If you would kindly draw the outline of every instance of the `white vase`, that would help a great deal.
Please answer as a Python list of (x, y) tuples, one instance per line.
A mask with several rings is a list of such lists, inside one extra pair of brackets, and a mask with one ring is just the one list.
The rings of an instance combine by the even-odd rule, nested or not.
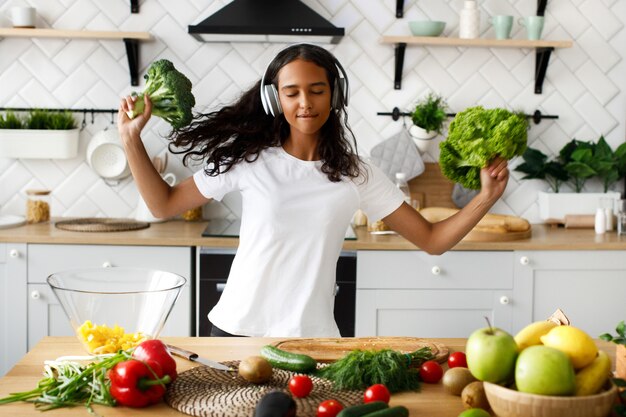
[(78, 150), (79, 128), (67, 130), (41, 130), (19, 129), (0, 129), (0, 157), (8, 158), (39, 159), (65, 159), (77, 157)]
[(422, 153), (426, 152), (431, 142), (438, 134), (436, 131), (428, 131), (416, 125), (412, 125), (409, 129), (409, 133), (418, 149)]
[(470, 39), (478, 38), (480, 34), (480, 15), (476, 1), (470, 0), (464, 0), (464, 8), (460, 11), (459, 34), (459, 38)]
[(606, 193), (582, 193), (562, 192), (558, 193), (538, 191), (538, 197), (539, 215), (542, 220), (547, 221), (563, 221), (566, 215), (584, 215), (586, 214), (591, 215), (595, 214), (598, 207), (600, 207), (600, 198), (607, 198), (615, 200), (619, 200), (621, 196), (619, 192), (610, 191)]

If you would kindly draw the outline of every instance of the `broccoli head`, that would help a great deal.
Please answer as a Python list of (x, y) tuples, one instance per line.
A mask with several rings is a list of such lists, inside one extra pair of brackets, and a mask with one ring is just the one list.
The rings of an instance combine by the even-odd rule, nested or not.
[(146, 80), (146, 85), (144, 91), (140, 94), (133, 93), (138, 96), (133, 110), (127, 113), (130, 118), (142, 113), (144, 109), (143, 96), (148, 95), (153, 105), (152, 114), (162, 118), (168, 122), (175, 129), (179, 129), (190, 124), (193, 118), (192, 109), (195, 104), (195, 99), (192, 93), (192, 83), (187, 77), (176, 69), (171, 61), (165, 59), (161, 59), (153, 62), (144, 76)]
[(480, 189), (480, 170), (485, 167), (497, 156), (509, 160), (516, 156), (522, 155), (527, 146), (527, 132), (528, 122), (523, 114), (513, 113), (501, 108), (491, 109), (485, 109), (479, 105), (467, 109), (457, 114), (450, 124), (447, 139), (440, 143), (440, 167), (443, 174), (452, 181), (457, 182), (469, 189)]

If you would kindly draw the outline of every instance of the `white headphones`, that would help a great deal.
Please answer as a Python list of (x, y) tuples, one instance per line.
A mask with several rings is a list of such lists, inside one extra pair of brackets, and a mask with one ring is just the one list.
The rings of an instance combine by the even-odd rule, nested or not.
[(265, 112), (269, 115), (277, 116), (283, 113), (279, 98), (278, 92), (276, 86), (272, 83), (266, 84), (265, 79), (269, 68), (279, 54), (284, 51), (295, 46), (305, 45), (321, 49), (325, 51), (331, 55), (340, 75), (335, 80), (331, 101), (331, 105), (335, 110), (348, 105), (349, 85), (346, 72), (337, 59), (329, 52), (319, 46), (308, 43), (289, 44), (289, 46), (280, 50), (267, 66), (263, 74), (260, 85), (260, 94), (263, 107)]

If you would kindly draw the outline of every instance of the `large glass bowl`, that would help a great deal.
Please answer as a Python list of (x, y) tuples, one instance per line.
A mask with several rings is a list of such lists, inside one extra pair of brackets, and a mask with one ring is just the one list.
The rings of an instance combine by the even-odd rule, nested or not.
[(46, 279), (57, 297), (79, 339), (89, 353), (94, 354), (113, 353), (120, 349), (128, 349), (147, 339), (157, 338), (165, 323), (186, 281), (183, 277), (172, 273), (158, 270), (135, 268), (114, 267), (110, 268), (76, 269), (52, 274)]

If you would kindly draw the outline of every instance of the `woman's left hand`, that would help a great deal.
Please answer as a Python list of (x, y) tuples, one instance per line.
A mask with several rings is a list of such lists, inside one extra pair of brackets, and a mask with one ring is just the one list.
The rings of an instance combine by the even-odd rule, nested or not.
[(488, 166), (482, 169), (480, 173), (481, 183), (481, 193), (486, 193), (486, 196), (490, 199), (497, 200), (503, 193), (506, 187), (509, 178), (508, 161), (500, 157), (496, 157)]

